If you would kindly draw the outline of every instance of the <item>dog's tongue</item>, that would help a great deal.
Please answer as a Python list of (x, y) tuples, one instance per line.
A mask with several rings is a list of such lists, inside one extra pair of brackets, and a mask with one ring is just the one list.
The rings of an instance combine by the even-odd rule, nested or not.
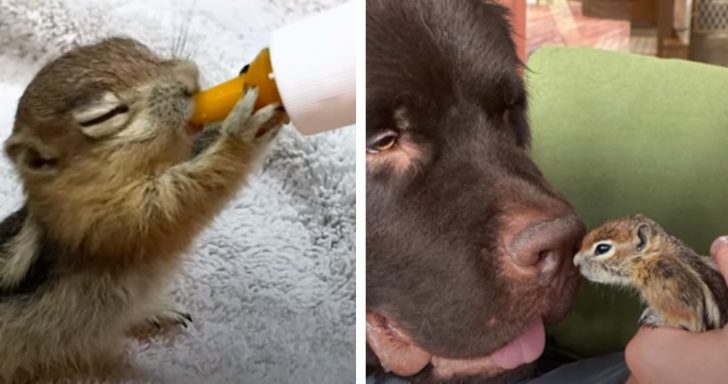
[(460, 359), (450, 359), (433, 356), (431, 362), (433, 366), (433, 374), (440, 379), (447, 380), (459, 376), (467, 376), (496, 373), (500, 371), (513, 369), (521, 365), (533, 362), (542, 354), (545, 346), (545, 334), (543, 322), (539, 319), (530, 325), (522, 334), (512, 341), (489, 355), (478, 358)]
[(523, 334), (503, 347), (492, 353), (490, 356), (493, 362), (500, 367), (508, 370), (513, 369), (523, 364), (529, 363), (537, 359), (543, 352), (545, 345), (545, 332), (542, 320), (539, 319), (529, 326)]

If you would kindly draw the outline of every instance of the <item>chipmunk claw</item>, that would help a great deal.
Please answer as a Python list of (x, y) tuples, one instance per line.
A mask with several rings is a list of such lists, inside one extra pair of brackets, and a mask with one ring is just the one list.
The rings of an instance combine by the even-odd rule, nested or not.
[(253, 86), (244, 88), (242, 97), (235, 105), (223, 122), (221, 128), (223, 133), (233, 136), (242, 138), (246, 136), (251, 127), (248, 123), (252, 116), (259, 92), (258, 88)]
[(190, 314), (185, 312), (174, 309), (164, 309), (148, 317), (148, 321), (161, 330), (171, 327), (178, 326), (186, 328), (192, 323), (192, 318)]
[(177, 330), (180, 328), (188, 329), (193, 322), (189, 313), (172, 308), (165, 308), (149, 316), (141, 323), (131, 329), (130, 334), (138, 339), (142, 340), (147, 339), (155, 335), (163, 334)]
[(651, 308), (647, 308), (640, 317), (639, 321), (639, 325), (643, 327), (652, 328), (656, 328), (662, 326), (663, 322), (660, 316)]
[(287, 115), (281, 105), (277, 103), (265, 106), (254, 112), (254, 110), (258, 95), (258, 88), (253, 86), (245, 90), (243, 96), (238, 102), (222, 124), (222, 131), (230, 135), (251, 143), (262, 144), (270, 142), (277, 134), (282, 126), (289, 120)]
[(273, 140), (280, 131), (283, 125), (289, 122), (289, 117), (281, 105), (277, 103), (275, 103), (262, 108), (253, 115), (251, 124), (254, 124), (257, 129), (255, 129), (256, 133), (254, 139), (258, 144), (265, 144)]

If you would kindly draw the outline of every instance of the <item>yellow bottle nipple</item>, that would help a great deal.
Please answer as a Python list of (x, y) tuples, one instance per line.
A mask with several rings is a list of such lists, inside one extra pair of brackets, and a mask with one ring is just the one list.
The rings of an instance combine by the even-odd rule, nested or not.
[(242, 95), (244, 86), (256, 86), (260, 89), (255, 108), (256, 110), (262, 107), (276, 102), (281, 103), (281, 98), (273, 76), (269, 48), (262, 50), (250, 64), (248, 68), (237, 77), (215, 86), (194, 96), (195, 111), (189, 123), (197, 125), (222, 121), (228, 115)]

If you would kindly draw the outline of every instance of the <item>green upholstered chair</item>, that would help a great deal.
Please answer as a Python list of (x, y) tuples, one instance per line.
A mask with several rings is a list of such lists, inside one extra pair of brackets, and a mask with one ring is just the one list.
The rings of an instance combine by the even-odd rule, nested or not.
[[(706, 254), (712, 240), (722, 234), (728, 234), (728, 69), (698, 63), (579, 48), (542, 48), (530, 56), (526, 73), (529, 95), (529, 114), (533, 135), (533, 156), (547, 177), (572, 203), (590, 229), (608, 219), (640, 212), (652, 217), (699, 252)], [(567, 320), (549, 329), (549, 337), (553, 344), (582, 356), (588, 356), (622, 349), (636, 330), (641, 307), (635, 294), (622, 290), (584, 284), (575, 308)]]

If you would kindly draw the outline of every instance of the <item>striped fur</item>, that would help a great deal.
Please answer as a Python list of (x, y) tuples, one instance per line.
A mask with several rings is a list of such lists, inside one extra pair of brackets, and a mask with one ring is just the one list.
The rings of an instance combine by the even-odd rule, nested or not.
[[(190, 94), (196, 90), (197, 72), (193, 64), (160, 59), (139, 43), (126, 39), (111, 39), (95, 45), (77, 48), (44, 67), (31, 83), (20, 100), (13, 135), (6, 141), (6, 151), (18, 171), (27, 197), (25, 206), (0, 224), (0, 384), (30, 382), (38, 379), (118, 373), (124, 365), (124, 337), (153, 324), (174, 325), (185, 323), (190, 317), (164, 302), (163, 293), (196, 235), (204, 228), (242, 186), (252, 164), (275, 135), (286, 117), (284, 112), (272, 105), (252, 114), (258, 91), (250, 89), (223, 123), (216, 138), (193, 155), (193, 137), (188, 133), (186, 122), (191, 112)], [(91, 107), (92, 119), (76, 121), (82, 114)], [(107, 120), (128, 113), (124, 121)], [(90, 128), (108, 122), (97, 130)]]
[[(728, 319), (728, 288), (725, 280), (711, 259), (697, 254), (675, 237), (669, 234), (654, 221), (641, 215), (636, 215), (610, 221), (595, 229), (587, 235), (574, 261), (586, 278), (593, 281), (637, 288), (648, 307), (640, 320), (641, 325), (674, 327), (696, 332), (702, 332), (723, 327)], [(595, 246), (609, 240), (614, 246), (607, 257), (594, 255)]]

